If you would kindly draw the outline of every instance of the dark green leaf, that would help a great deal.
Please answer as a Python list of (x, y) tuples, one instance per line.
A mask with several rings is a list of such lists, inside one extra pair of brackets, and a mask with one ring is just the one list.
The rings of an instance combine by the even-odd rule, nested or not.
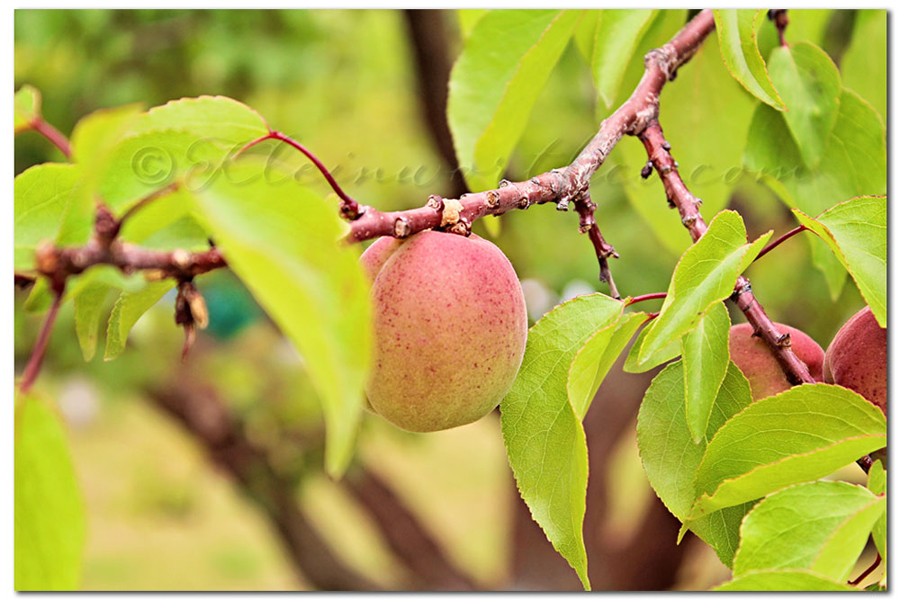
[(841, 59), (841, 75), (844, 86), (855, 91), (878, 111), (884, 122), (887, 118), (887, 11), (883, 9), (860, 9), (856, 11), (851, 42)]
[[(712, 438), (719, 427), (751, 402), (750, 385), (735, 365), (731, 363), (714, 403), (703, 440), (698, 444), (693, 441), (685, 415), (684, 362), (680, 361), (668, 366), (656, 377), (644, 396), (638, 416), (637, 436), (642, 462), (650, 482), (659, 497), (674, 515), (683, 521), (687, 519), (695, 496), (694, 475), (706, 449), (706, 440)], [(728, 566), (737, 547), (737, 530), (747, 506), (740, 509), (732, 507), (687, 523), (688, 527), (713, 547), (723, 562)]]
[(587, 448), (582, 426), (568, 398), (567, 387), (569, 368), (576, 354), (596, 331), (618, 321), (624, 304), (601, 294), (579, 296), (558, 306), (538, 321), (529, 331), (524, 359), (512, 388), (501, 404), (501, 426), (509, 460), (521, 495), (530, 509), (533, 517), (559, 552), (577, 572), (585, 588), (589, 589), (586, 555), (582, 532), (587, 482)]
[(840, 74), (828, 55), (820, 48), (808, 42), (801, 42), (788, 47), (779, 47), (774, 50), (769, 61), (769, 74), (788, 109), (783, 115), (793, 136), (805, 164), (814, 168), (823, 156), (828, 139), (837, 117), (841, 90)]

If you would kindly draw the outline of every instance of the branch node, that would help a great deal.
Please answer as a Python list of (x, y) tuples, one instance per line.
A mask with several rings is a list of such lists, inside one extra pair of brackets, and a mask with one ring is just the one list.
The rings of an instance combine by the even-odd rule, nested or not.
[(172, 251), (171, 257), (173, 265), (181, 271), (187, 271), (191, 265), (192, 259), (191, 254), (187, 251), (183, 249), (176, 249)]
[(459, 221), (461, 212), (464, 208), (462, 203), (458, 200), (452, 199), (445, 199), (443, 203), (441, 227), (446, 227), (449, 225), (453, 225)]
[(648, 161), (642, 168), (640, 174), (642, 179), (646, 179), (650, 177), (652, 173), (653, 167), (652, 161)]
[(691, 228), (696, 222), (697, 216), (690, 214), (683, 216), (682, 221), (683, 225), (687, 228)]
[(401, 239), (405, 238), (409, 236), (411, 232), (411, 228), (408, 220), (404, 217), (400, 216), (395, 220), (393, 228), (393, 234), (395, 238)]
[(666, 140), (667, 141), (663, 141), (662, 146), (663, 149), (668, 152), (669, 151), (671, 150), (671, 144)]
[(776, 345), (781, 348), (786, 348), (791, 347), (790, 332), (785, 332), (787, 333), (782, 334), (778, 337), (776, 341)]
[(559, 211), (568, 211), (569, 207), (570, 200), (569, 196), (564, 196), (560, 198), (555, 208)]
[(503, 188), (508, 186), (512, 184), (511, 183), (510, 181), (506, 179), (501, 179), (498, 185), (499, 188)]
[(443, 199), (440, 195), (429, 195), (426, 206), (440, 212), (442, 211), (444, 206)]
[(499, 193), (495, 190), (491, 190), (486, 193), (486, 200), (488, 207), (493, 208), (491, 209), (498, 207), (500, 203), (500, 197)]

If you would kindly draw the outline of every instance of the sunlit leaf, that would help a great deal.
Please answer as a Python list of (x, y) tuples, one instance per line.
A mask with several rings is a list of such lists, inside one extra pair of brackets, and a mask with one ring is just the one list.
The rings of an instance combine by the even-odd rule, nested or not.
[(37, 245), (43, 241), (54, 242), (60, 234), (61, 222), (60, 217), (66, 212), (78, 182), (80, 173), (77, 166), (69, 164), (46, 163), (29, 168), (14, 179), (14, 191), (15, 269), (19, 271), (34, 270), (34, 251)]
[(765, 12), (761, 9), (723, 9), (714, 11), (717, 33), (722, 57), (731, 74), (752, 94), (767, 104), (779, 110), (784, 110), (786, 106), (779, 96), (768, 74), (766, 65), (757, 46), (756, 33), (760, 17)]
[(98, 281), (94, 281), (84, 288), (74, 300), (75, 308), (75, 329), (82, 352), (85, 361), (91, 361), (95, 355), (101, 314), (105, 300), (111, 288), (108, 284)]
[(771, 570), (751, 572), (727, 582), (713, 589), (713, 591), (855, 591), (855, 588), (840, 582), (831, 580), (809, 571), (803, 570)]
[(532, 109), (551, 72), (569, 41), (580, 16), (577, 10), (498, 10), (489, 12), (479, 19), (465, 42), (465, 46), (453, 69), (450, 80), (447, 113), (458, 159), (470, 188), (477, 191), (496, 187), (512, 152), (523, 132)]
[(646, 319), (646, 313), (639, 312), (622, 316), (618, 321), (597, 331), (576, 354), (570, 366), (567, 386), (568, 396), (578, 418), (583, 420), (599, 387), (612, 366), (633, 336), (637, 329)]
[(40, 117), (41, 109), (41, 94), (36, 88), (27, 84), (22, 86), (15, 94), (14, 101), (14, 130), (16, 134), (30, 129), (35, 119)]
[(201, 96), (196, 98), (185, 98), (171, 101), (164, 105), (152, 108), (141, 116), (131, 127), (130, 133), (134, 134), (168, 130), (176, 130), (190, 133), (198, 138), (210, 143), (225, 144), (238, 148), (243, 144), (257, 138), (264, 136), (268, 133), (268, 127), (262, 116), (253, 109), (233, 99), (222, 96)]
[(648, 331), (639, 351), (639, 361), (644, 361), (696, 327), (705, 312), (715, 303), (732, 295), (736, 278), (753, 260), (771, 236), (771, 231), (763, 235), (751, 244), (747, 243), (746, 230), (739, 214), (733, 211), (722, 211), (711, 221), (707, 233), (684, 253), (675, 269), (667, 294), (659, 315), (648, 327)]
[(734, 558), (733, 569), (736, 576), (759, 570), (790, 569), (807, 569), (834, 580), (845, 580), (858, 559), (875, 521), (884, 514), (885, 501), (861, 486), (835, 481), (818, 481), (789, 487), (764, 498), (748, 513), (741, 527), (741, 544)]
[(69, 453), (65, 432), (59, 416), (47, 403), (31, 395), (22, 395), (16, 398), (15, 419), (15, 483), (14, 487), (15, 533), (15, 590), (20, 591), (45, 591), (76, 590), (79, 584), (85, 533), (85, 519), (83, 503)]
[(582, 532), (587, 484), (587, 448), (583, 428), (568, 398), (567, 387), (569, 368), (576, 354), (596, 331), (617, 321), (622, 313), (623, 303), (601, 294), (591, 294), (577, 297), (558, 306), (537, 322), (529, 331), (524, 359), (512, 388), (501, 404), (501, 425), (508, 456), (521, 496), (529, 507), (534, 520), (540, 525), (553, 545), (578, 574), (585, 588), (589, 589), (586, 554)]
[(727, 422), (710, 442), (696, 474), (698, 497), (690, 514), (695, 517), (729, 506), (749, 501), (790, 485), (823, 477), (873, 451), (886, 446), (886, 425), (884, 415), (878, 408), (848, 389), (827, 384), (804, 384), (777, 395), (756, 401)]
[(232, 270), (247, 286), (258, 302), (292, 342), (303, 357), (323, 404), (327, 427), (326, 468), (332, 476), (339, 477), (348, 466), (353, 454), (357, 429), (363, 408), (364, 386), (370, 362), (369, 307), (368, 284), (358, 262), (358, 250), (339, 241), (342, 229), (336, 206), (293, 183), (275, 185), (258, 176), (262, 165), (248, 158), (231, 167), (232, 177), (216, 179), (211, 185), (195, 193), (197, 209)]
[(687, 423), (695, 443), (702, 441), (707, 429), (707, 425), (719, 388), (724, 380), (730, 363), (729, 342), (730, 317), (724, 304), (720, 302), (713, 305), (705, 314), (696, 328), (682, 337), (682, 354), (685, 367), (685, 390)]
[(639, 42), (650, 26), (658, 11), (645, 9), (605, 9), (600, 14), (598, 23), (594, 32), (594, 38), (592, 60), (592, 72), (599, 97), (607, 108), (611, 108), (617, 96), (628, 65), (634, 58), (634, 54)]
[(879, 324), (885, 328), (887, 323), (887, 198), (879, 196), (866, 196), (852, 199), (834, 206), (814, 219), (798, 210), (793, 211), (800, 222), (824, 240), (853, 278)]
[[(886, 493), (887, 475), (882, 462), (878, 459), (871, 467), (869, 471), (868, 478), (867, 487), (873, 494), (882, 495)], [(887, 559), (886, 547), (887, 543), (887, 516), (885, 512), (876, 522), (873, 528), (872, 537), (880, 556), (886, 561)]]
[(104, 358), (105, 361), (113, 360), (124, 351), (128, 336), (132, 328), (142, 315), (160, 300), (176, 283), (172, 280), (164, 280), (148, 284), (144, 289), (136, 292), (122, 292), (114, 306), (108, 323), (106, 347)]
[(646, 372), (664, 363), (681, 356), (682, 348), (680, 339), (675, 340), (642, 362), (638, 362), (639, 351), (648, 332), (648, 328), (646, 327), (640, 331), (630, 349), (623, 367), (623, 371), (630, 373), (641, 373)]

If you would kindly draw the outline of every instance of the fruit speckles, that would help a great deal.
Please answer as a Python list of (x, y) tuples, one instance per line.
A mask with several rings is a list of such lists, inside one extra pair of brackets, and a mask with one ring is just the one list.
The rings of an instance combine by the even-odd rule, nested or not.
[(523, 357), (527, 330), (527, 318), (522, 290), (511, 264), (495, 245), (475, 235), (468, 237), (426, 230), (402, 241), (381, 238), (364, 253), (361, 262), (373, 279), (373, 322), (376, 361), (367, 386), (367, 395), (376, 412), (402, 429), (424, 432), (450, 428), (473, 422), (495, 409), (512, 384)]

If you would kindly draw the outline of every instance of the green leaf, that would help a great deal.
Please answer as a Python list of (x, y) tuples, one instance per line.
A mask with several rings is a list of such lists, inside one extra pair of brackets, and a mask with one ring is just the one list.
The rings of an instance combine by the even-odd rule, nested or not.
[(788, 110), (783, 114), (805, 164), (814, 168), (823, 156), (828, 139), (837, 117), (841, 92), (840, 74), (828, 55), (820, 48), (808, 42), (801, 42), (788, 47), (780, 46), (773, 51), (769, 63), (769, 74)]
[(141, 111), (141, 106), (137, 104), (116, 107), (98, 110), (80, 119), (73, 130), (71, 139), (72, 155), (73, 161), (86, 167), (85, 171), (96, 171), (101, 168), (113, 147), (126, 133)]
[(599, 22), (595, 29), (592, 58), (592, 72), (599, 97), (607, 109), (612, 107), (617, 96), (628, 65), (632, 61), (639, 42), (650, 26), (658, 11), (646, 9), (605, 9), (600, 13)]
[[(887, 476), (882, 461), (878, 460), (871, 467), (869, 471), (868, 478), (867, 487), (873, 494), (882, 495), (886, 493)], [(887, 518), (886, 514), (880, 517), (873, 527), (872, 537), (879, 554), (886, 561), (887, 557), (886, 553), (887, 537)]]
[(746, 232), (742, 218), (736, 211), (722, 211), (711, 221), (707, 232), (683, 254), (675, 270), (659, 315), (648, 327), (648, 331), (639, 351), (639, 361), (643, 362), (697, 326), (704, 313), (715, 303), (727, 298), (732, 294), (737, 277), (753, 260), (771, 236), (771, 231), (761, 236), (751, 244), (747, 243)]
[(80, 491), (69, 454), (65, 432), (58, 415), (48, 404), (31, 395), (17, 397), (15, 413), (15, 518), (15, 590), (20, 591), (46, 591), (73, 590), (78, 587), (85, 534), (85, 515)]
[(96, 281), (89, 284), (74, 298), (75, 312), (75, 329), (85, 362), (91, 361), (95, 354), (96, 350), (99, 324), (104, 302), (111, 288), (107, 283)]
[(567, 389), (568, 396), (578, 418), (583, 420), (599, 387), (612, 366), (633, 336), (637, 329), (646, 319), (646, 313), (638, 312), (623, 316), (614, 323), (602, 328), (592, 335), (580, 350), (576, 354), (569, 370)]
[[(838, 117), (823, 158), (818, 167), (812, 170), (803, 165), (799, 151), (785, 124), (783, 116), (767, 106), (760, 105), (753, 120), (744, 157), (745, 164), (749, 170), (762, 174), (764, 181), (792, 208), (796, 207), (809, 214), (818, 214), (837, 203), (856, 196), (886, 193), (887, 179), (885, 133), (884, 127), (876, 112), (853, 92), (846, 90), (842, 94)], [(825, 274), (833, 299), (838, 297), (846, 277), (846, 271), (828, 249), (809, 235), (814, 264)], [(775, 188), (769, 183), (777, 179), (782, 185)]]
[(195, 195), (197, 208), (230, 267), (247, 286), (258, 302), (291, 341), (305, 360), (310, 377), (322, 400), (328, 434), (326, 442), (326, 468), (333, 477), (341, 476), (352, 458), (357, 429), (363, 407), (364, 387), (369, 367), (370, 355), (368, 283), (358, 263), (358, 251), (340, 241), (342, 226), (335, 205), (292, 183), (273, 185), (258, 176), (265, 162), (250, 161), (248, 156), (228, 169), (233, 177), (219, 178)]
[[(695, 496), (694, 475), (703, 457), (707, 439), (711, 439), (719, 427), (735, 414), (751, 403), (752, 398), (749, 384), (736, 366), (731, 362), (714, 403), (703, 440), (698, 444), (693, 441), (685, 416), (684, 362), (680, 361), (668, 366), (656, 376), (645, 394), (638, 416), (637, 439), (643, 466), (651, 485), (668, 509), (683, 522), (687, 519)], [(738, 526), (748, 506), (740, 510), (732, 507), (687, 523), (688, 527), (713, 547), (723, 562), (728, 566), (737, 547)]]
[(887, 118), (887, 12), (883, 9), (861, 9), (856, 11), (853, 32), (850, 44), (841, 59), (841, 75), (844, 86), (855, 91), (878, 111), (884, 122)]
[(204, 96), (194, 98), (187, 98), (171, 101), (164, 105), (152, 108), (141, 116), (133, 125), (130, 132), (136, 134), (169, 130), (176, 130), (190, 133), (206, 142), (230, 146), (237, 149), (242, 145), (254, 139), (267, 135), (269, 128), (264, 118), (253, 109), (233, 99), (222, 96)]
[(786, 106), (779, 96), (768, 74), (767, 68), (757, 45), (756, 34), (760, 17), (763, 13), (762, 9), (750, 10), (727, 9), (725, 10), (714, 10), (717, 34), (722, 58), (733, 77), (748, 91), (762, 101), (779, 110), (785, 110)]
[(456, 12), (462, 36), (465, 38), (469, 36), (472, 30), (477, 23), (489, 10), (487, 9), (457, 9)]
[(800, 223), (814, 232), (825, 241), (852, 277), (880, 325), (887, 327), (887, 199), (882, 196), (867, 196), (852, 199), (841, 203), (824, 212), (814, 219), (796, 209), (792, 210)]
[(14, 130), (16, 134), (31, 129), (36, 118), (40, 118), (41, 114), (41, 93), (34, 87), (25, 83), (15, 94), (14, 101)]
[(726, 423), (710, 442), (696, 474), (697, 499), (692, 510), (693, 517), (729, 506), (755, 499), (787, 486), (823, 477), (867, 454), (886, 445), (886, 425), (884, 416), (879, 409), (848, 389), (826, 384), (804, 384), (777, 395), (756, 401)]
[(568, 399), (567, 386), (569, 368), (576, 354), (596, 331), (618, 321), (624, 304), (599, 293), (577, 297), (556, 307), (542, 318), (529, 330), (523, 362), (513, 386), (501, 404), (501, 426), (510, 464), (519, 490), (535, 521), (540, 525), (555, 548), (569, 563), (580, 577), (585, 589), (589, 589), (586, 554), (582, 531), (587, 483), (587, 447), (581, 423)]
[(736, 578), (713, 589), (713, 591), (855, 591), (855, 588), (840, 582), (830, 580), (809, 571), (801, 570), (772, 570), (770, 571), (756, 571)]
[[(114, 149), (104, 171), (99, 191), (105, 203), (120, 215), (143, 198), (169, 184), (178, 182), (183, 191), (194, 192), (201, 191), (217, 179), (232, 177), (231, 168), (224, 165), (228, 150), (214, 141), (197, 137), (193, 132), (169, 130), (151, 132), (130, 136), (122, 140)], [(254, 174), (256, 179), (264, 178), (264, 171)]]
[[(665, 86), (660, 98), (661, 105), (665, 107), (660, 116), (660, 123), (672, 148), (672, 153), (679, 164), (679, 172), (689, 190), (703, 201), (703, 213), (708, 217), (724, 209), (741, 174), (741, 143), (728, 143), (723, 140), (745, 140), (756, 102), (728, 72), (720, 56), (717, 39), (711, 37), (704, 42), (691, 61), (679, 68), (676, 82)], [(641, 143), (628, 143), (625, 139), (617, 148), (612, 157), (620, 166), (622, 182), (631, 205), (645, 220), (666, 249), (675, 255), (680, 255), (690, 244), (690, 238), (679, 225), (677, 215), (666, 209), (667, 201), (663, 187), (656, 174), (645, 180), (640, 177), (640, 171), (647, 161), (646, 151)], [(671, 20), (680, 15), (680, 11), (663, 10), (659, 16)], [(667, 40), (667, 36), (652, 47), (662, 46)], [(697, 140), (709, 140), (713, 143), (697, 143)], [(643, 62), (634, 62), (643, 70)], [(602, 198), (599, 189), (593, 195)]]
[(646, 372), (664, 363), (681, 356), (682, 348), (680, 339), (675, 340), (654, 354), (643, 362), (638, 362), (639, 351), (648, 332), (648, 326), (640, 331), (630, 349), (623, 367), (623, 371), (630, 373), (641, 373)]
[(713, 305), (705, 314), (696, 328), (682, 338), (682, 354), (685, 367), (685, 378), (686, 418), (694, 443), (703, 441), (709, 419), (719, 388), (724, 380), (730, 363), (729, 342), (729, 331), (731, 324), (727, 309), (722, 302)]
[(79, 169), (74, 165), (68, 164), (46, 163), (29, 168), (15, 178), (14, 193), (15, 271), (29, 271), (34, 269), (34, 250), (41, 241), (53, 242), (59, 237), (61, 229), (61, 215), (65, 214), (70, 203), (79, 180)]
[(548, 78), (572, 35), (580, 14), (578, 10), (498, 10), (489, 12), (479, 20), (465, 42), (465, 46), (452, 71), (449, 87), (447, 114), (458, 158), (470, 188), (477, 191), (495, 187), (507, 164), (512, 151), (523, 133), (532, 109)]
[(885, 501), (861, 486), (835, 481), (817, 481), (789, 487), (768, 496), (759, 502), (746, 516), (741, 527), (741, 544), (734, 558), (733, 569), (736, 576), (759, 570), (808, 569), (832, 580), (845, 580), (858, 559), (876, 519), (885, 513)]
[(586, 61), (590, 64), (592, 60), (596, 28), (599, 22), (600, 16), (603, 11), (594, 9), (582, 10), (582, 15), (577, 24), (573, 35), (573, 39), (579, 52)]
[(110, 361), (119, 356), (125, 348), (128, 336), (132, 328), (142, 315), (154, 305), (170, 290), (176, 285), (171, 279), (149, 283), (144, 289), (136, 292), (123, 292), (119, 297), (114, 306), (108, 323), (106, 347), (104, 361)]

